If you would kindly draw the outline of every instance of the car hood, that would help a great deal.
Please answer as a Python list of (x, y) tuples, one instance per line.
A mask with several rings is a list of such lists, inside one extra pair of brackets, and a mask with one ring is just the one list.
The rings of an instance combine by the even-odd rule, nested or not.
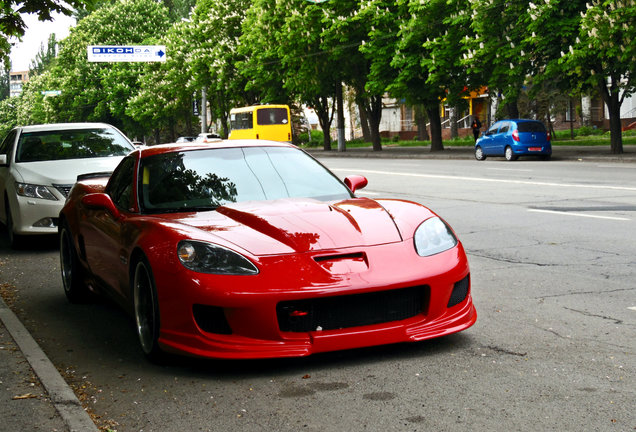
[(288, 199), (265, 202), (251, 202), (227, 205), (220, 207), (214, 212), (205, 212), (193, 214), (181, 222), (212, 234), (236, 245), (257, 256), (288, 253), (327, 250), (375, 245), (398, 242), (402, 239), (394, 221), (384, 207), (374, 200), (363, 198), (356, 198), (335, 203), (329, 203), (308, 199)]
[(112, 172), (123, 157), (114, 156), (110, 157), (79, 159), (48, 161), (17, 163), (13, 165), (15, 180), (27, 183), (46, 185), (57, 184), (69, 185), (76, 183), (77, 175), (96, 172)]

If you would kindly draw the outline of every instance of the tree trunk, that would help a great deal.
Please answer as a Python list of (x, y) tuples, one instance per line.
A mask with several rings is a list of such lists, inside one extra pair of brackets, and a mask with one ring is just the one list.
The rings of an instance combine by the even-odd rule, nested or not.
[(623, 149), (620, 110), (622, 102), (619, 93), (618, 86), (614, 84), (619, 81), (614, 77), (610, 77), (610, 88), (608, 89), (604, 81), (599, 83), (602, 97), (605, 103), (608, 107), (610, 126), (610, 150), (612, 154), (623, 154)]
[(439, 151), (443, 151), (444, 149), (442, 137), (442, 133), (441, 120), (439, 108), (438, 104), (434, 104), (426, 107), (426, 111), (428, 115), (430, 121), (431, 133), (431, 152)]
[(428, 119), (428, 117), (424, 108), (422, 105), (415, 105), (414, 108), (415, 114), (415, 118), (418, 130), (418, 140), (422, 141), (426, 141), (430, 140), (426, 124)]
[(505, 101), (506, 103), (506, 109), (509, 118), (514, 119), (519, 118), (519, 111), (518, 106), (516, 98), (515, 100), (511, 100)]
[(453, 106), (450, 110), (450, 135), (451, 139), (454, 139), (458, 137), (457, 112), (458, 112), (457, 108)]
[(323, 148), (326, 152), (331, 150), (331, 140), (330, 133), (331, 123), (333, 119), (333, 110), (330, 114), (329, 103), (326, 98), (322, 98), (318, 97), (315, 101), (312, 105), (313, 105), (316, 113), (318, 117), (319, 123), (323, 132)]
[(382, 95), (377, 96), (371, 96), (368, 101), (368, 105), (369, 107), (367, 115), (368, 115), (369, 124), (371, 135), (371, 140), (373, 147), (373, 151), (382, 151), (382, 146), (380, 132), (380, 124), (382, 113)]
[(357, 104), (360, 115), (360, 120), (363, 137), (364, 142), (371, 142), (371, 133), (369, 127), (369, 123), (367, 113), (363, 103), (357, 100), (356, 102)]
[(344, 106), (342, 84), (338, 83), (336, 90), (337, 116), (337, 134), (338, 140), (337, 147), (339, 152), (343, 152), (346, 151), (345, 136)]

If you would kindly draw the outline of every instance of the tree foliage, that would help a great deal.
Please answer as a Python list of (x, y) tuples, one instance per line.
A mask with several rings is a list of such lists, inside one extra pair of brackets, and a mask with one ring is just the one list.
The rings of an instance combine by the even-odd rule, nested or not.
[[(192, 128), (191, 102), (206, 88), (213, 119), (219, 121), (223, 134), (227, 134), (228, 111), (235, 106), (257, 103), (303, 104), (315, 108), (324, 131), (324, 149), (331, 149), (329, 132), (334, 116), (334, 102), (343, 83), (348, 86), (376, 148), (380, 150), (379, 129), (383, 95), (389, 94), (426, 113), (431, 125), (432, 150), (442, 150), (440, 104), (462, 105), (467, 91), (486, 86), (511, 117), (533, 105), (546, 105), (545, 114), (548, 119), (551, 107), (568, 96), (593, 91), (598, 92), (609, 107), (613, 152), (621, 152), (620, 107), (625, 97), (634, 93), (636, 10), (633, 0), (550, 0), (522, 1), (496, 0), (342, 0), (317, 4), (301, 0), (198, 0), (172, 0), (161, 3), (153, 0), (97, 0), (90, 2), (70, 2), (83, 17), (62, 43), (56, 61), (46, 64), (25, 90), (16, 106), (16, 122), (31, 123), (38, 121), (100, 120), (114, 123), (132, 135), (163, 134), (163, 139), (174, 139), (176, 123)], [(157, 44), (167, 45), (168, 60), (164, 63), (146, 64), (87, 63), (86, 45), (109, 44)], [(41, 90), (62, 90), (58, 98), (43, 98)], [(538, 93), (557, 96), (539, 98)]]

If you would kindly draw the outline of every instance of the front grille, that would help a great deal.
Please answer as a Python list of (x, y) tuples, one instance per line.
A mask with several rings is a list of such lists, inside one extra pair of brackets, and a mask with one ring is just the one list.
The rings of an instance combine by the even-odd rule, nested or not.
[(430, 292), (429, 286), (417, 286), (408, 288), (361, 294), (280, 302), (277, 306), (277, 316), (280, 330), (286, 332), (306, 332), (318, 330), (330, 330), (377, 324), (406, 319), (427, 311)]
[(67, 198), (73, 185), (66, 185), (54, 184), (53, 186), (65, 197)]
[(223, 308), (215, 306), (211, 306), (198, 304), (193, 304), (193, 313), (196, 324), (205, 332), (228, 335), (233, 333), (229, 324), (225, 316)]

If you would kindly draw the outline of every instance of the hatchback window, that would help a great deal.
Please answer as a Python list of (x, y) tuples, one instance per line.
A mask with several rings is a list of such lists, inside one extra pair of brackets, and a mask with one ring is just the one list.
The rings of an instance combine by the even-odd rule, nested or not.
[(487, 135), (492, 135), (496, 134), (498, 129), (500, 125), (500, 123), (495, 123), (494, 125), (490, 127), (490, 128), (486, 134)]
[(508, 132), (509, 128), (509, 123), (504, 123), (499, 131), (499, 133), (503, 133)]
[(532, 121), (534, 122), (521, 122), (517, 124), (517, 128), (518, 132), (539, 132), (544, 133), (546, 132), (546, 128), (544, 126), (541, 122), (536, 122)]

